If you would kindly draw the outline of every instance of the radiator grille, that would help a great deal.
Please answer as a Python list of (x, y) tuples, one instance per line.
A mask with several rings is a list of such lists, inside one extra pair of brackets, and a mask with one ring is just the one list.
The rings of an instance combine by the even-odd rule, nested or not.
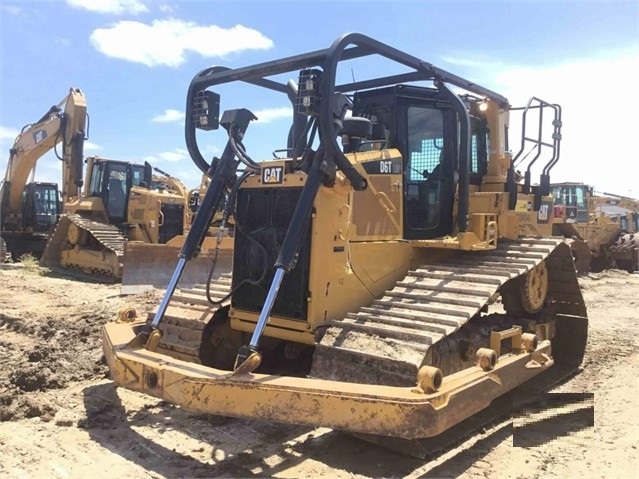
[(183, 234), (183, 224), (184, 206), (179, 204), (162, 204), (161, 211), (163, 215), (163, 223), (159, 230), (159, 243), (166, 243), (175, 236)]
[[(301, 192), (301, 188), (248, 188), (239, 190), (236, 208), (236, 229), (234, 246), (233, 289), (246, 279), (258, 280), (266, 266), (267, 271), (265, 279), (260, 285), (245, 284), (233, 295), (232, 304), (234, 308), (260, 313), (274, 276), (274, 264), (289, 226)], [(285, 275), (272, 311), (272, 315), (305, 321), (307, 312), (310, 245), (310, 228), (307, 227), (295, 268)]]

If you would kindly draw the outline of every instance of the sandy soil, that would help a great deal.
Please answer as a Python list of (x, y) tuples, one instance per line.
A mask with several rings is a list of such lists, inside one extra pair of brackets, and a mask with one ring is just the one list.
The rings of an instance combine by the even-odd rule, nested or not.
[[(514, 428), (511, 420), (496, 421), (470, 438), (427, 460), (413, 459), (335, 431), (192, 414), (153, 398), (115, 388), (109, 380), (99, 341), (99, 326), (112, 318), (125, 303), (147, 311), (160, 300), (158, 291), (125, 298), (118, 296), (119, 286), (80, 282), (68, 277), (38, 274), (19, 265), (0, 265), (0, 477), (30, 478), (139, 477), (456, 477), (525, 478), (560, 477), (639, 477), (639, 351), (639, 276), (612, 270), (580, 279), (589, 310), (590, 326), (588, 347), (582, 371), (554, 391), (566, 393), (594, 393), (594, 428), (591, 410), (576, 402), (565, 407), (549, 405), (531, 416), (539, 427)], [(526, 435), (526, 447), (513, 447), (513, 433)]]

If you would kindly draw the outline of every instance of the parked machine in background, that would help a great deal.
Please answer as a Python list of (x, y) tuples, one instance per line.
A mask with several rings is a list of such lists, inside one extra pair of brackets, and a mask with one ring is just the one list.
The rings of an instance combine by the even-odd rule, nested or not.
[[(401, 439), (406, 450), (418, 451), (421, 439), (436, 436), (489, 406), (493, 400), (542, 373), (546, 378), (564, 376), (581, 364), (587, 336), (587, 317), (570, 250), (561, 238), (551, 238), (553, 205), (549, 172), (559, 158), (561, 107), (535, 98), (523, 109), (524, 116), (537, 112), (535, 131), (550, 133), (551, 141), (540, 137), (524, 141), (550, 153), (537, 186), (518, 183), (506, 142), (511, 106), (503, 96), (366, 36), (351, 33), (336, 40), (329, 48), (234, 70), (221, 67), (206, 68), (195, 76), (188, 90), (185, 129), (187, 149), (196, 165), (211, 178), (164, 296), (156, 310), (140, 317), (129, 307), (103, 329), (104, 352), (115, 384), (150, 394), (193, 411), (333, 428), (376, 436), (382, 442)], [(279, 93), (281, 102), (290, 99), (295, 118), (270, 150), (286, 149), (285, 157), (257, 163), (243, 144), (255, 115), (244, 107), (219, 112), (221, 95), (209, 89), (231, 82)], [(209, 225), (228, 198), (235, 226), (232, 273), (211, 279), (206, 288), (179, 288), (180, 277), (204, 239)], [(227, 142), (221, 157), (206, 162), (199, 147), (205, 132), (220, 127)], [(391, 65), (384, 74), (354, 81), (347, 62), (356, 59), (368, 73), (382, 60)], [(506, 313), (490, 307), (501, 296)], [(238, 107), (249, 95), (227, 100)], [(297, 81), (282, 80), (283, 75), (296, 75)], [(550, 128), (541, 120), (551, 118)]]
[(42, 257), (41, 264), (45, 266), (58, 266), (77, 269), (86, 273), (117, 279), (122, 278), (122, 261), (125, 243), (129, 240), (163, 245), (184, 232), (186, 198), (181, 193), (163, 189), (151, 189), (153, 178), (151, 165), (134, 163), (93, 156), (86, 159), (87, 168), (85, 185), (82, 194), (66, 201), (63, 206), (63, 213)]
[[(168, 193), (180, 196), (184, 207), (184, 219), (182, 232), (161, 243), (150, 241), (126, 241), (121, 262), (123, 272), (121, 294), (135, 294), (155, 287), (164, 288), (168, 285), (173, 273), (173, 265), (186, 239), (187, 234), (209, 183), (209, 178), (204, 174), (200, 184), (197, 188), (188, 189), (181, 180), (155, 167), (152, 169), (159, 174), (153, 175), (152, 189), (162, 193)], [(219, 211), (214, 217), (196, 256), (184, 273), (183, 284), (197, 285), (206, 282), (210, 276), (229, 272), (233, 245), (231, 222), (223, 221), (223, 211)]]
[[(15, 261), (25, 254), (30, 254), (39, 258), (45, 249), (48, 237), (53, 230), (60, 214), (62, 201), (77, 197), (83, 181), (82, 176), (83, 147), (86, 134), (86, 100), (82, 91), (76, 88), (71, 88), (68, 95), (60, 102), (54, 106), (38, 121), (23, 127), (11, 148), (4, 179), (0, 186), (0, 259), (4, 259), (7, 251)], [(63, 187), (60, 192), (57, 183), (34, 182), (36, 163), (51, 150), (55, 151), (62, 164)], [(62, 143), (61, 154), (55, 149)]]
[(558, 183), (550, 186), (554, 200), (554, 220), (553, 233), (567, 238), (573, 252), (577, 269), (580, 274), (585, 274), (592, 270), (597, 272), (615, 265), (619, 268), (631, 272), (639, 270), (639, 200), (610, 193), (595, 195), (592, 187), (581, 183)]

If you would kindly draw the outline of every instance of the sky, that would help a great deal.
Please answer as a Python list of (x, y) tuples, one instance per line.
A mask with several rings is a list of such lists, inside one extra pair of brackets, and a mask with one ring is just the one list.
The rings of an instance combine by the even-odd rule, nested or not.
[[(596, 191), (639, 197), (639, 2), (449, 1), (359, 1), (319, 2), (287, 1), (55, 0), (22, 1), (0, 0), (0, 174), (5, 171), (11, 145), (22, 126), (34, 122), (67, 95), (70, 87), (80, 88), (86, 96), (91, 125), (84, 154), (152, 164), (182, 179), (190, 187), (198, 186), (201, 174), (186, 152), (183, 114), (188, 85), (197, 72), (214, 64), (235, 68), (329, 47), (342, 33), (361, 32), (506, 96), (513, 106), (524, 106), (531, 96), (562, 105), (563, 123), (560, 161), (551, 172), (551, 182), (578, 181), (594, 186)], [(244, 143), (254, 160), (272, 159), (272, 150), (285, 147), (292, 108), (282, 95), (267, 95), (253, 86), (244, 92), (231, 85), (222, 89), (222, 109), (247, 107), (260, 119), (250, 126)], [(52, 152), (37, 162), (36, 181), (61, 181), (61, 166)], [(198, 141), (208, 159), (222, 150), (226, 140), (221, 131), (198, 134)], [(369, 67), (357, 64), (347, 73), (358, 80), (365, 78)], [(514, 151), (519, 144), (519, 126), (513, 117), (510, 144)], [(541, 171), (533, 169), (533, 182)]]

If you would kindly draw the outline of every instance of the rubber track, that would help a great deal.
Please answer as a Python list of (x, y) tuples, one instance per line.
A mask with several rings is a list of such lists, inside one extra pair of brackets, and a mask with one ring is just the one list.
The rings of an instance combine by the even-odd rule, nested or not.
[(77, 214), (69, 214), (61, 216), (55, 230), (48, 243), (41, 260), (42, 266), (60, 266), (61, 253), (67, 242), (67, 235), (69, 227), (72, 223), (91, 234), (100, 244), (104, 249), (116, 255), (120, 263), (124, 254), (124, 246), (127, 240), (120, 229), (117, 226), (86, 218)]
[(550, 285), (549, 295), (555, 313), (585, 317), (586, 313), (569, 248), (562, 238), (526, 238), (512, 242), (501, 241), (496, 250), (483, 252), (459, 252), (454, 259), (422, 266), (410, 272), (381, 298), (340, 320), (334, 320), (315, 349), (311, 377), (350, 382), (364, 382), (399, 386), (414, 383), (417, 372), (431, 346), (459, 329), (484, 308), (505, 283), (527, 272), (546, 259)]

